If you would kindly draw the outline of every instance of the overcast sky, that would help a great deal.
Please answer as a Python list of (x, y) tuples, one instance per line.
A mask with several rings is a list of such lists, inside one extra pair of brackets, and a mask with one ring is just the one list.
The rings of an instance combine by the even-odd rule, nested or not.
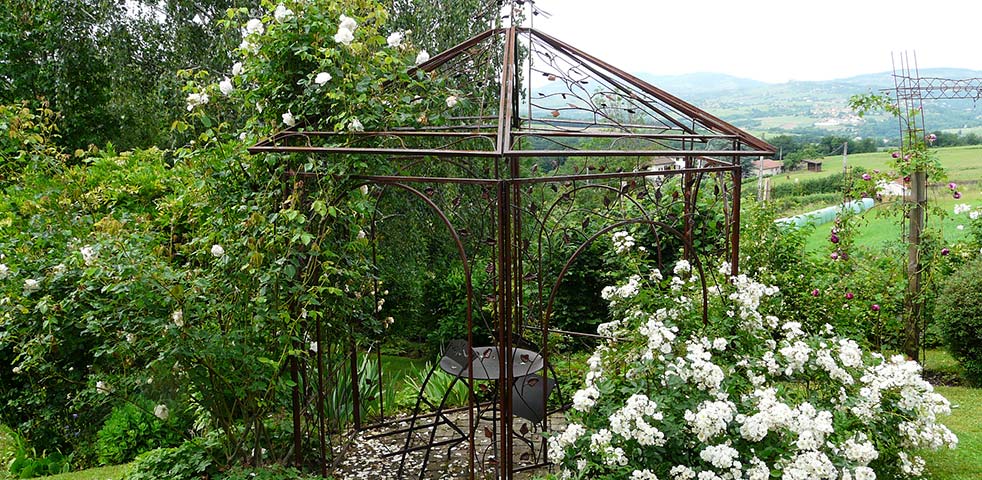
[(534, 26), (630, 72), (669, 75), (699, 72), (717, 72), (774, 83), (792, 80), (825, 80), (892, 70), (891, 53), (916, 52), (918, 67), (952, 67), (982, 70), (982, 0), (831, 0), (813, 1), (789, 0), (535, 0), (538, 7), (552, 14), (552, 18), (535, 17)]

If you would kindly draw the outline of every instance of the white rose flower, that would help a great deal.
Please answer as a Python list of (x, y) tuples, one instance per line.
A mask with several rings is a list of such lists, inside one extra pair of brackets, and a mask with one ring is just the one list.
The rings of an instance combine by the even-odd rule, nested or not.
[(234, 87), (231, 81), (227, 76), (219, 84), (219, 89), (223, 95), (227, 96), (231, 94), (234, 89)]
[(64, 274), (66, 270), (66, 266), (62, 263), (60, 263), (52, 267), (53, 274), (59, 275)]
[(327, 72), (319, 72), (314, 79), (314, 83), (321, 85), (331, 80), (332, 76)]
[(173, 311), (171, 317), (176, 327), (181, 328), (184, 326), (183, 315), (183, 311), (180, 309)]
[(158, 404), (154, 410), (154, 415), (161, 420), (167, 421), (169, 415), (169, 410), (167, 406), (163, 404)]
[(84, 262), (87, 266), (91, 266), (95, 261), (97, 257), (96, 251), (93, 247), (89, 246), (83, 246), (80, 250)]
[(211, 247), (210, 252), (214, 257), (219, 258), (225, 255), (225, 251), (223, 247), (219, 244), (215, 244)]
[(9, 275), (9, 267), (8, 267), (4, 264), (0, 263), (0, 280), (6, 279)]
[(112, 388), (106, 382), (102, 381), (97, 381), (96, 386), (96, 388), (99, 392), (100, 393), (108, 395), (112, 392)]
[(238, 47), (246, 52), (254, 54), (258, 53), (259, 49), (258, 43), (252, 42), (244, 38)]
[(238, 76), (242, 74), (243, 72), (243, 66), (241, 62), (236, 62), (233, 66), (231, 72), (233, 76)]
[(458, 97), (454, 95), (451, 95), (446, 98), (446, 104), (448, 108), (452, 108), (456, 106), (457, 105), (459, 101)]
[(188, 95), (186, 100), (187, 104), (187, 109), (189, 112), (198, 106), (207, 104), (210, 100), (209, 96), (205, 93), (192, 93)]
[(264, 26), (261, 20), (257, 19), (250, 19), (246, 24), (244, 31), (243, 36), (260, 35), (264, 33)]
[(334, 37), (335, 42), (340, 43), (345, 45), (349, 45), (354, 39), (353, 31), (341, 28), (337, 32)]
[(296, 125), (296, 121), (291, 111), (282, 114), (282, 121), (287, 127), (292, 127)]
[(40, 282), (35, 279), (26, 279), (24, 282), (23, 289), (24, 295), (28, 295), (40, 289)]
[(274, 18), (276, 21), (281, 23), (290, 20), (294, 16), (294, 12), (286, 7), (282, 4), (278, 4), (274, 11)]
[(430, 56), (426, 50), (421, 50), (418, 54), (415, 60), (416, 65), (419, 65), (426, 62), (430, 59)]
[(390, 34), (387, 38), (387, 42), (388, 46), (392, 48), (396, 48), (400, 47), (404, 37), (404, 33), (396, 31)]
[(342, 29), (348, 30), (353, 32), (357, 27), (356, 21), (352, 18), (342, 14), (339, 19), (340, 23), (339, 24), (339, 30)]
[(351, 120), (349, 127), (350, 130), (356, 132), (360, 132), (364, 131), (364, 127), (362, 123), (356, 118)]

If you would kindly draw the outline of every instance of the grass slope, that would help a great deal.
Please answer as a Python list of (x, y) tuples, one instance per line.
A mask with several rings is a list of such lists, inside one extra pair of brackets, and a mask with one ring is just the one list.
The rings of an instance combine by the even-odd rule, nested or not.
[[(965, 147), (953, 147), (936, 149), (943, 167), (947, 170), (949, 179), (954, 181), (965, 180), (977, 180), (982, 179), (982, 146), (967, 146)], [(842, 171), (842, 155), (824, 157), (823, 169), (820, 173), (801, 170), (772, 177), (772, 181), (774, 185), (791, 182), (797, 179), (801, 181), (829, 176)], [(890, 152), (878, 152), (849, 155), (847, 159), (847, 166), (860, 166), (868, 170), (878, 169), (886, 171), (891, 160)]]

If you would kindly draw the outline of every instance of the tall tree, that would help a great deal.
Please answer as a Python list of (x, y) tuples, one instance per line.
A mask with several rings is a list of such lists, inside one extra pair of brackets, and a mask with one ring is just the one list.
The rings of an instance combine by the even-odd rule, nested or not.
[(0, 12), (0, 102), (7, 103), (22, 100), (37, 102), (45, 99), (63, 115), (62, 144), (70, 148), (82, 148), (89, 144), (102, 145), (110, 141), (125, 148), (167, 143), (169, 122), (176, 118), (184, 104), (175, 74), (178, 69), (193, 68), (220, 70), (230, 64), (231, 53), (240, 40), (236, 32), (225, 30), (216, 22), (230, 8), (256, 8), (259, 0), (133, 0), (122, 2), (103, 0), (4, 0)]

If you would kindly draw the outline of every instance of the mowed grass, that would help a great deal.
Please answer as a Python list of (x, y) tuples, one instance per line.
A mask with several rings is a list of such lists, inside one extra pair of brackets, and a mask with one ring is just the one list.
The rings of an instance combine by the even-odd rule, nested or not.
[(125, 465), (119, 465), (94, 468), (45, 477), (38, 477), (39, 479), (50, 480), (119, 480), (123, 479), (131, 465), (127, 464)]
[(959, 438), (958, 447), (954, 450), (947, 449), (935, 452), (923, 452), (922, 456), (927, 460), (927, 468), (934, 480), (982, 480), (982, 389), (963, 387), (936, 387), (936, 391), (949, 400), (953, 404), (952, 415), (942, 420)]

